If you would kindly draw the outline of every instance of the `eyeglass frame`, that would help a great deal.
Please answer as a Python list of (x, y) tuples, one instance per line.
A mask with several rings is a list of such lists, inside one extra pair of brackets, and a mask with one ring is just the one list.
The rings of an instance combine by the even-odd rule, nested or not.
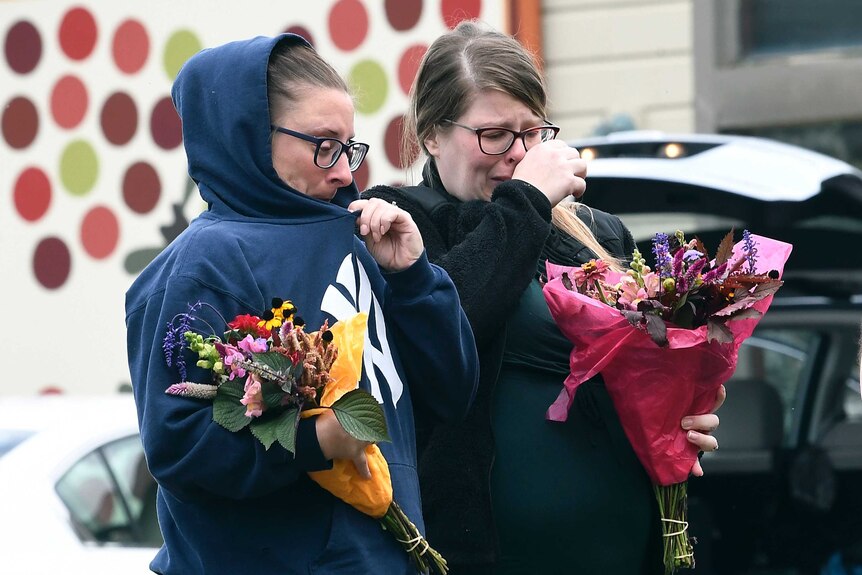
[[(348, 165), (351, 172), (355, 172), (361, 165), (370, 149), (370, 145), (362, 142), (353, 142), (345, 143), (335, 138), (322, 138), (313, 136), (300, 132), (271, 124), (271, 128), (276, 132), (282, 133), (315, 144), (313, 161), (316, 166), (322, 169), (329, 169), (336, 165), (341, 156), (347, 152), (353, 146), (361, 146), (365, 148), (361, 159), (355, 167), (351, 167), (349, 157), (348, 158)], [(329, 165), (323, 166), (318, 163), (318, 155), (322, 144), (327, 141), (335, 142), (341, 146), (334, 155), (333, 160)]]
[[(548, 129), (552, 131), (553, 135), (550, 139), (542, 141), (549, 141), (555, 139), (560, 131), (560, 127), (550, 124), (546, 124), (526, 129), (528, 130), (517, 131), (502, 127), (492, 126), (477, 128), (471, 127), (454, 121), (447, 118), (444, 122), (472, 131), (476, 134), (480, 151), (484, 154), (493, 156), (506, 154), (512, 147), (519, 138), (527, 151), (528, 147), (524, 137), (530, 132), (541, 129)], [(512, 140), (504, 151), (493, 153), (485, 151), (482, 145), (482, 133), (494, 130), (507, 132), (513, 135)]]

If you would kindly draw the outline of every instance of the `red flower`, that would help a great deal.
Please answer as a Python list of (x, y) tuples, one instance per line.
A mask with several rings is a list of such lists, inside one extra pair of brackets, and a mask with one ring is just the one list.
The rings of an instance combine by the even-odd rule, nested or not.
[(270, 335), (270, 331), (257, 324), (262, 320), (259, 317), (248, 314), (244, 315), (237, 315), (234, 320), (228, 323), (228, 327), (241, 333), (242, 336), (250, 334), (256, 337), (266, 338)]

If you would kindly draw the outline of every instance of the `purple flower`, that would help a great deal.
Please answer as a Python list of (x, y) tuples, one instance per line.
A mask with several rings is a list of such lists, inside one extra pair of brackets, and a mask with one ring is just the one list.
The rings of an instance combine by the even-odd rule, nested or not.
[(201, 301), (189, 306), (188, 312), (184, 313), (178, 314), (167, 324), (167, 329), (162, 348), (164, 353), (167, 365), (172, 366), (174, 360), (182, 381), (187, 377), (185, 359), (183, 355), (183, 349), (185, 345), (184, 335), (186, 331), (191, 331), (191, 323), (194, 318), (193, 313), (202, 306)]
[(253, 353), (262, 353), (267, 351), (267, 340), (262, 338), (255, 339), (249, 334), (244, 339), (237, 343), (237, 347), (250, 354)]
[(745, 229), (743, 232), (743, 238), (745, 255), (748, 265), (747, 274), (756, 274), (756, 258), (757, 252), (756, 243), (751, 236), (749, 230)]
[(657, 233), (653, 240), (653, 246), (652, 250), (655, 257), (656, 271), (661, 278), (671, 277), (671, 257), (669, 251), (669, 239), (667, 235), (663, 233)]

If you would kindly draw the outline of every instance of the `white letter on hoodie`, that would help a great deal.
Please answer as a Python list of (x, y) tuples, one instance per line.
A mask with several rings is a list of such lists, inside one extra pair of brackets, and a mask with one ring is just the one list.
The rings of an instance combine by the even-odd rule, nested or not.
[[(352, 301), (332, 284), (326, 289), (321, 305), (321, 310), (339, 320), (346, 319), (358, 312), (366, 312), (369, 318), (363, 353), (363, 366), (369, 380), (372, 395), (382, 404), (383, 400), (375, 366), (379, 370), (390, 389), (393, 404), (396, 408), (403, 391), (403, 384), (396, 370), (393, 362), (381, 306), (372, 290), (370, 281), (361, 261), (355, 260), (351, 253), (343, 261), (336, 276), (336, 282), (346, 288)], [(374, 346), (369, 336), (374, 328), (380, 348)], [(357, 267), (354, 271), (354, 261)]]

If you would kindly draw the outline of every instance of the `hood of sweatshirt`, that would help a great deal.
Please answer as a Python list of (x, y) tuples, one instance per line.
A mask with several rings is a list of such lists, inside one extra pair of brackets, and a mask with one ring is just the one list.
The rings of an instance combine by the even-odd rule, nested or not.
[(189, 165), (189, 174), (196, 183), (202, 198), (213, 212), (225, 215), (232, 213), (252, 218), (287, 219), (296, 222), (318, 221), (345, 215), (344, 207), (359, 195), (354, 184), (340, 190), (331, 203), (307, 196), (290, 187), (279, 178), (272, 163), (270, 116), (267, 95), (267, 71), (270, 54), (281, 42), (310, 45), (302, 37), (294, 34), (284, 34), (275, 37), (259, 37), (249, 40), (234, 42), (201, 51), (186, 62), (173, 85), (172, 98), (182, 122), (183, 138)]

